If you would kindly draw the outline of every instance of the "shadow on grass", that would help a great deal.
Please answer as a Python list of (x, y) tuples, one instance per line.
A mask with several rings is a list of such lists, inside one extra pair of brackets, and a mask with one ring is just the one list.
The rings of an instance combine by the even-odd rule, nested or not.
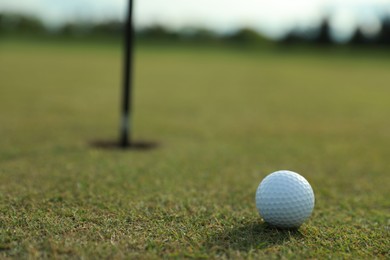
[(95, 148), (100, 149), (110, 150), (135, 151), (145, 151), (152, 150), (158, 147), (160, 145), (156, 142), (144, 141), (135, 141), (133, 142), (129, 145), (125, 147), (122, 146), (119, 142), (115, 141), (96, 140), (98, 141), (94, 141), (90, 142), (90, 145)]
[(213, 250), (219, 251), (223, 251), (227, 249), (232, 249), (242, 251), (249, 251), (253, 249), (265, 249), (276, 245), (280, 245), (292, 240), (299, 240), (305, 238), (300, 231), (295, 229), (278, 229), (263, 223), (248, 223), (248, 224), (223, 231), (217, 233), (208, 239), (207, 243), (207, 247)]

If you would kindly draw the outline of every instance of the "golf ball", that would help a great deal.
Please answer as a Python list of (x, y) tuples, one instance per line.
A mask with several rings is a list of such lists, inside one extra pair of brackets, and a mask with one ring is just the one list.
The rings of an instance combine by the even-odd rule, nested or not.
[(291, 171), (283, 170), (272, 173), (264, 178), (259, 185), (256, 192), (256, 206), (262, 218), (271, 225), (281, 228), (298, 228), (303, 222), (309, 218), (314, 208), (315, 198), (312, 188), (306, 179), (297, 173)]

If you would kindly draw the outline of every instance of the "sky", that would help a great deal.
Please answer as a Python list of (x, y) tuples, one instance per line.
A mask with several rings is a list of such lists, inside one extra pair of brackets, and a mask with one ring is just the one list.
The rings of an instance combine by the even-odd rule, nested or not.
[[(331, 14), (331, 25), (335, 36), (342, 40), (348, 38), (353, 32), (357, 26), (362, 26), (363, 32), (368, 35), (373, 34), (380, 29), (379, 20), (381, 16), (390, 15), (390, 0), (240, 0), (139, 0), (135, 0), (134, 7), (135, 26), (139, 28), (155, 24), (159, 24), (174, 29), (179, 29), (185, 27), (203, 27), (221, 32), (225, 32), (244, 27), (250, 27), (271, 37), (278, 38), (290, 29), (296, 27), (306, 28), (316, 26), (324, 15)], [(49, 25), (54, 26), (77, 19), (86, 21), (110, 19), (114, 18), (124, 19), (128, 0), (0, 0), (0, 12), (5, 11), (32, 14), (41, 18)]]

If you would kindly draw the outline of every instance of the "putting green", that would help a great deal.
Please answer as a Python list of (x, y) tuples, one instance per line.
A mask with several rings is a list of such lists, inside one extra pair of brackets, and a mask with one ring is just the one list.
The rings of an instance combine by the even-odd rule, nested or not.
[[(389, 258), (389, 213), (390, 101), (390, 63), (383, 52), (338, 52), (314, 50), (309, 52), (280, 50), (236, 50), (225, 48), (156, 47), (138, 45), (136, 55), (134, 119), (134, 135), (136, 140), (158, 142), (158, 148), (144, 151), (125, 151), (97, 148), (90, 143), (116, 140), (118, 134), (121, 67), (121, 50), (119, 45), (103, 45), (5, 41), (0, 47), (0, 257), (86, 257), (93, 258), (116, 257), (154, 258), (158, 257), (231, 258), (291, 257), (302, 258)], [(281, 169), (288, 169), (301, 173), (311, 184), (317, 198), (312, 218), (297, 231), (274, 230), (262, 223), (255, 208), (254, 197), (258, 183), (269, 173)]]

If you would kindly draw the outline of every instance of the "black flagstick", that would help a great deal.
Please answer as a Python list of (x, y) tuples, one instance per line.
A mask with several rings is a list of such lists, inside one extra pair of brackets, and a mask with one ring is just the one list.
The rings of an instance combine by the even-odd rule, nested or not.
[(126, 148), (132, 145), (132, 134), (131, 115), (132, 87), (133, 63), (133, 46), (134, 42), (133, 19), (132, 15), (133, 11), (133, 0), (129, 0), (128, 5), (128, 10), (127, 17), (125, 25), (124, 58), (123, 86), (122, 101), (121, 121), (120, 138), (120, 147)]

